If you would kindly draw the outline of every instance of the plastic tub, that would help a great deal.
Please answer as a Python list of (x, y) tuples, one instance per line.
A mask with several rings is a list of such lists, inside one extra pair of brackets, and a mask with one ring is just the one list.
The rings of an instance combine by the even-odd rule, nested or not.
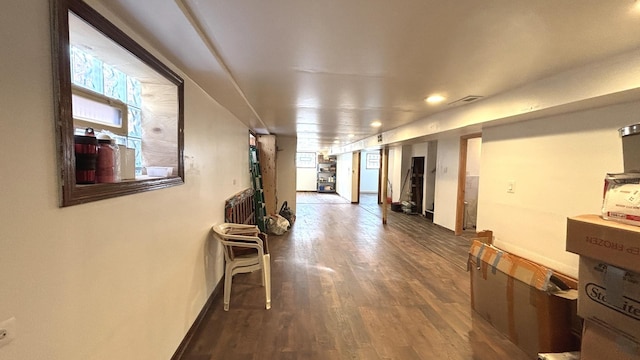
[(619, 133), (622, 138), (624, 170), (625, 173), (632, 172), (640, 172), (640, 124), (634, 124), (619, 129)]

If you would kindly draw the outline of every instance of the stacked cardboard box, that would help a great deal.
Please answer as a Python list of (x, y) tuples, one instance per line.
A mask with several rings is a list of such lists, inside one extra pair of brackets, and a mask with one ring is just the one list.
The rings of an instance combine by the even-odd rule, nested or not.
[(582, 338), (581, 360), (635, 360), (640, 359), (640, 345), (632, 342), (623, 340), (613, 332), (586, 319), (584, 327)]
[(585, 319), (582, 340), (582, 359), (613, 360), (640, 359), (640, 227), (601, 219), (598, 215), (582, 215), (568, 219), (566, 249), (580, 255), (579, 274), (578, 315)]
[(471, 245), (468, 264), (471, 280), (471, 303), (474, 310), (534, 359), (538, 354), (578, 350), (578, 341), (572, 330), (575, 328), (572, 315), (575, 314), (575, 294), (569, 296), (553, 283), (567, 283), (569, 279), (557, 280), (562, 276), (550, 269), (515, 255), (507, 253), (486, 243), (477, 240)]

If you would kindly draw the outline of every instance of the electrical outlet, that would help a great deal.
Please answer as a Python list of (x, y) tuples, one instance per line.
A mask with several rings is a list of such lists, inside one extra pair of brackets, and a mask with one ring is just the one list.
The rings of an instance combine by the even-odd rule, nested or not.
[(0, 347), (6, 345), (15, 339), (16, 335), (16, 321), (15, 316), (11, 318), (6, 320), (0, 323)]

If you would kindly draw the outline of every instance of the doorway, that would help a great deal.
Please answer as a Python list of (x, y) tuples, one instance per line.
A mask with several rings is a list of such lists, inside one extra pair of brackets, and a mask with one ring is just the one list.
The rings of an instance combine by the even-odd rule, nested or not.
[(419, 214), (423, 213), (424, 185), (424, 181), (425, 157), (412, 157), (411, 162), (411, 200), (415, 205), (415, 212)]
[(458, 182), (456, 212), (455, 235), (462, 235), (464, 231), (475, 232), (475, 221), (477, 210), (477, 195), (479, 179), (479, 167), (481, 140), (481, 132), (469, 135), (463, 136), (460, 139)]
[(359, 167), (360, 165), (359, 194), (374, 194), (380, 204), (381, 199), (380, 182), (381, 178), (380, 173), (381, 169), (380, 164), (380, 150), (373, 150), (369, 151), (363, 151), (361, 157)]

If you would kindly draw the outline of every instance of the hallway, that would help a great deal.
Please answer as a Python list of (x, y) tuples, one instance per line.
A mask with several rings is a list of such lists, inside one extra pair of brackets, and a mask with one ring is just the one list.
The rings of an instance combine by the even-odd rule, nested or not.
[(447, 359), (466, 360), (527, 359), (526, 355), (472, 311), (470, 307), (469, 276), (466, 270), (468, 240), (438, 226), (419, 216), (390, 212), (388, 225), (382, 226), (380, 207), (365, 195), (359, 205), (353, 205), (335, 195), (304, 193), (298, 195), (297, 220), (293, 228), (283, 236), (268, 236), (272, 260), (272, 310), (264, 310), (264, 297), (258, 273), (236, 275), (233, 282), (230, 309), (226, 314), (222, 308), (222, 293), (215, 300), (181, 360), (236, 359), (361, 359), (365, 360), (386, 359)]

